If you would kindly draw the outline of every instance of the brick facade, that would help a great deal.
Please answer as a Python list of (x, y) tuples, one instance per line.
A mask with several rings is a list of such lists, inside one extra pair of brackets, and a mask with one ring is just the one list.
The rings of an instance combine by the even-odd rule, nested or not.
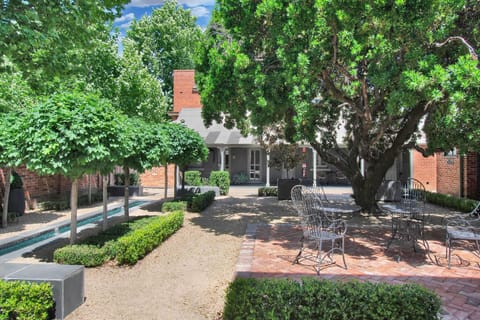
[(173, 91), (173, 109), (174, 113), (178, 113), (183, 108), (202, 108), (200, 100), (200, 95), (196, 89), (194, 77), (195, 77), (195, 70), (174, 70), (173, 75), (174, 86)]
[(414, 166), (413, 169), (412, 177), (420, 181), (424, 184), (426, 190), (429, 191), (436, 192), (438, 187), (437, 184), (438, 183), (437, 178), (436, 154), (429, 157), (425, 157), (419, 152), (415, 150), (412, 150), (412, 158)]
[[(151, 170), (146, 171), (146, 172), (140, 175), (141, 185), (145, 187), (160, 187), (165, 188), (165, 167), (163, 166), (161, 167), (156, 167)], [(175, 173), (175, 165), (168, 165), (168, 174), (167, 172), (168, 180), (168, 188), (174, 187), (175, 180), (174, 182)]]
[(437, 186), (438, 184), (437, 193), (448, 194), (454, 196), (460, 196), (460, 162), (461, 160), (459, 156), (453, 156), (443, 155), (445, 154), (440, 152), (436, 153), (437, 157)]

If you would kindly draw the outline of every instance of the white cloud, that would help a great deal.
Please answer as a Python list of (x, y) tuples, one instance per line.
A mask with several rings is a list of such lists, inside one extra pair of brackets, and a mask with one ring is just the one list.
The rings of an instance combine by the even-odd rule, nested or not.
[[(185, 5), (187, 7), (191, 8), (201, 6), (213, 6), (215, 2), (215, 0), (177, 0), (179, 4)], [(140, 7), (159, 6), (163, 4), (165, 0), (133, 0), (126, 6), (131, 7)]]
[(114, 21), (114, 23), (118, 23), (131, 22), (135, 17), (134, 13), (129, 13), (125, 15), (117, 18)]
[(200, 7), (195, 7), (191, 9), (191, 11), (192, 15), (199, 18), (200, 17), (202, 17), (209, 16), (210, 12), (207, 8), (199, 6)]
[(128, 29), (132, 23), (132, 21), (129, 21), (125, 23), (118, 26), (119, 29)]

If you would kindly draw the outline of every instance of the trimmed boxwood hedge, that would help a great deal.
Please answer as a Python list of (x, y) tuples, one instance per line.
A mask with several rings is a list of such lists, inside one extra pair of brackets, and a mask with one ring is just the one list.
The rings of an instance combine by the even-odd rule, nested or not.
[(394, 285), (390, 284), (352, 281), (348, 282), (338, 282), (305, 278), (300, 281), (285, 279), (248, 279), (240, 278), (232, 282), (227, 290), (226, 300), (224, 310), (224, 319), (322, 319), (326, 320), (341, 319), (353, 320), (358, 319), (380, 320), (389, 319), (439, 319), (441, 301), (435, 293), (419, 285), (413, 284)]
[(49, 283), (33, 283), (21, 281), (6, 281), (0, 280), (0, 319), (19, 319), (30, 320), (55, 319), (55, 305), (52, 288)]
[(450, 208), (465, 212), (469, 212), (473, 210), (476, 206), (478, 202), (474, 200), (465, 198), (461, 198), (443, 194), (431, 192), (426, 191), (426, 197), (428, 202), (431, 203)]
[(166, 216), (162, 216), (154, 220), (143, 228), (134, 231), (118, 239), (116, 247), (116, 259), (119, 264), (134, 264), (141, 259), (171, 235), (182, 227), (184, 219), (184, 215), (182, 211), (177, 211)]
[(199, 194), (195, 194), (191, 199), (191, 201), (189, 201), (189, 209), (194, 212), (200, 212), (207, 208), (214, 201), (215, 197), (215, 192), (213, 191), (207, 191), (207, 192)]
[(213, 171), (210, 173), (209, 180), (209, 185), (219, 187), (221, 196), (222, 195), (228, 195), (229, 191), (230, 183), (230, 176), (229, 172), (225, 171)]
[(258, 196), (263, 197), (270, 197), (268, 196), (277, 197), (278, 195), (278, 187), (262, 187), (258, 189)]
[[(142, 217), (131, 221), (116, 225), (97, 235), (85, 239), (81, 244), (75, 245), (71, 245), (55, 250), (54, 255), (54, 261), (58, 263), (67, 264), (80, 264), (86, 267), (94, 267), (99, 266), (109, 260), (117, 259), (118, 264), (134, 264), (169, 236), (179, 229), (183, 224), (183, 220), (184, 216), (182, 211), (176, 211), (164, 216)], [(148, 236), (152, 233), (157, 233), (150, 240), (146, 241), (142, 235)]]
[(179, 211), (185, 211), (187, 208), (187, 201), (175, 201), (164, 202), (162, 205), (162, 212), (166, 212)]

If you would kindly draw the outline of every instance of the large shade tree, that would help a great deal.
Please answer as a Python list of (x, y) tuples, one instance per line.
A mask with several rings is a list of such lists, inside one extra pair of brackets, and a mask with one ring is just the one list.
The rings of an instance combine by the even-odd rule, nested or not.
[(13, 138), (8, 149), (10, 159), (25, 164), (27, 168), (38, 173), (47, 175), (60, 174), (71, 179), (71, 233), (70, 240), (72, 244), (76, 241), (76, 225), (78, 186), (78, 180), (82, 175), (100, 172), (105, 174), (111, 171), (125, 152), (124, 132), (126, 117), (112, 107), (109, 101), (92, 94), (87, 94), (76, 92), (65, 92), (53, 95), (47, 100), (39, 103), (18, 116), (11, 132)]
[(195, 49), (202, 37), (202, 31), (195, 23), (195, 18), (190, 11), (184, 9), (174, 0), (166, 0), (162, 7), (154, 10), (151, 15), (146, 15), (137, 21), (133, 21), (127, 33), (127, 38), (133, 41), (138, 51), (142, 53), (142, 59), (151, 74), (163, 82), (165, 91), (171, 98), (173, 90), (173, 70), (178, 69), (193, 69), (194, 65), (193, 57)]
[[(465, 41), (454, 41), (457, 30), (458, 13), (472, 1), (429, 0), (423, 1), (368, 1), (306, 0), (300, 5), (296, 2), (280, 0), (247, 1), (219, 0), (215, 9), (213, 20), (207, 31), (208, 43), (199, 50), (196, 79), (201, 95), (205, 122), (223, 121), (227, 127), (236, 126), (246, 132), (252, 127), (260, 133), (272, 123), (286, 123), (285, 136), (290, 141), (307, 141), (326, 162), (334, 165), (351, 180), (356, 202), (366, 210), (376, 211), (375, 194), (386, 173), (402, 150), (415, 144), (421, 120), (435, 112), (436, 117), (429, 117), (429, 122), (442, 117), (442, 112), (451, 108), (471, 108), (475, 103), (467, 103), (462, 97), (467, 97), (478, 88), (478, 63)], [(361, 172), (361, 159), (365, 160), (365, 171)]]

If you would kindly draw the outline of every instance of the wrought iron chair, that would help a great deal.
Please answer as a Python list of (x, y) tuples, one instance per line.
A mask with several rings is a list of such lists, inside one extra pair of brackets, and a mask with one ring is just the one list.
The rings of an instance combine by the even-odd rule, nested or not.
[[(333, 219), (331, 215), (323, 209), (322, 201), (320, 196), (310, 188), (298, 185), (292, 188), (291, 195), (293, 204), (299, 216), (303, 234), (301, 240), (301, 247), (292, 264), (298, 263), (301, 259), (314, 260), (316, 264), (315, 268), (318, 275), (322, 266), (328, 265), (336, 263), (332, 258), (332, 254), (337, 251), (341, 253), (344, 266), (347, 269), (344, 253), (344, 242), (347, 229), (347, 225), (345, 221), (340, 219)], [(311, 255), (305, 254), (305, 250), (312, 242), (315, 246), (316, 255)]]
[(472, 252), (480, 257), (480, 201), (477, 205), (470, 213), (462, 215), (458, 215), (451, 218), (447, 219), (446, 228), (446, 256), (448, 260), (448, 268), (452, 267), (451, 266), (451, 255), (453, 243), (454, 240), (463, 241), (475, 241), (476, 249)]
[(425, 223), (429, 220), (429, 216), (425, 211), (426, 194), (424, 185), (419, 181), (413, 178), (409, 178), (406, 180), (401, 182), (400, 186), (401, 190), (401, 196), (400, 203), (395, 206), (387, 206), (392, 216), (392, 235), (387, 245), (387, 251), (394, 239), (409, 241), (411, 242), (414, 250), (416, 253), (416, 245), (420, 239), (428, 254), (429, 252), (429, 246), (427, 241), (425, 238)]

